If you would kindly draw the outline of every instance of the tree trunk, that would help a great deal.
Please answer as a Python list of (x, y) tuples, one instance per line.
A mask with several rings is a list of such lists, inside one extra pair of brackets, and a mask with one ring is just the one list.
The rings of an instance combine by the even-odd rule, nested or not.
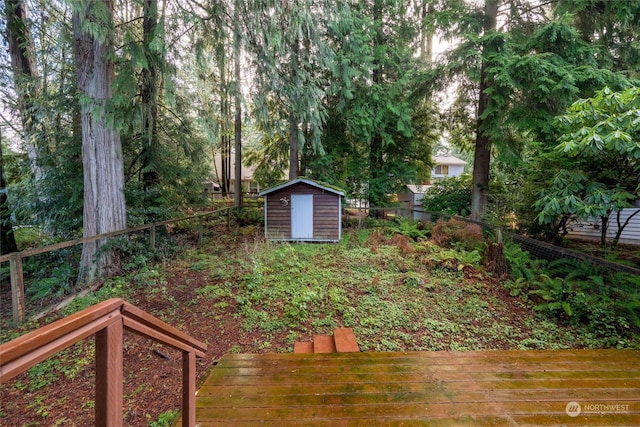
[(226, 73), (226, 55), (223, 47), (220, 52), (220, 62), (219, 66), (220, 72), (220, 92), (221, 96), (220, 111), (221, 116), (220, 121), (220, 141), (221, 163), (221, 186), (222, 194), (225, 198), (230, 191), (231, 168), (230, 166), (231, 160), (229, 129), (228, 131), (229, 95)]
[(290, 180), (297, 178), (299, 175), (299, 149), (298, 151), (299, 143), (298, 132), (297, 119), (295, 113), (291, 110), (289, 117), (289, 125), (290, 129), (289, 142), (290, 147), (289, 176)]
[[(487, 205), (487, 194), (489, 185), (491, 141), (486, 129), (486, 124), (484, 114), (487, 109), (489, 101), (489, 97), (486, 92), (492, 85), (492, 79), (486, 74), (486, 56), (488, 48), (486, 42), (483, 48), (483, 58), (481, 67), (479, 97), (477, 115), (476, 137), (474, 157), (474, 165), (472, 178), (473, 184), (472, 189), (471, 212), (471, 219), (476, 220), (480, 220), (485, 216)], [(485, 12), (484, 31), (485, 35), (490, 32), (496, 30), (497, 12), (498, 0), (485, 0)]]
[[(298, 117), (296, 114), (294, 104), (296, 100), (290, 100), (289, 129), (289, 148), (290, 153), (289, 170), (289, 179), (291, 180), (297, 178), (300, 173), (300, 162), (298, 126)], [(299, 73), (298, 66), (298, 61), (300, 53), (298, 37), (294, 36), (291, 44), (290, 73), (290, 79), (296, 79), (295, 76)]]
[[(369, 179), (368, 200), (371, 207), (382, 207), (383, 201), (381, 191), (383, 175), (383, 160), (382, 137), (379, 129), (373, 129), (369, 149)], [(373, 47), (374, 53), (378, 46), (384, 44), (383, 36), (382, 5), (380, 0), (375, 0), (373, 12), (373, 21), (376, 28), (376, 34)], [(374, 58), (374, 66), (371, 72), (373, 91), (379, 90), (379, 87), (382, 83), (380, 64), (379, 58)], [(380, 211), (376, 211), (370, 214), (376, 217), (380, 216)]]
[(615, 249), (616, 248), (623, 232), (626, 227), (630, 222), (636, 215), (640, 214), (640, 209), (638, 209), (627, 218), (624, 223), (621, 223), (620, 215), (622, 211), (618, 210), (616, 214), (616, 220), (618, 228), (611, 246)]
[(239, 13), (240, 4), (236, 0), (234, 8), (234, 58), (235, 78), (236, 82), (235, 89), (235, 114), (234, 123), (235, 127), (234, 132), (235, 164), (234, 197), (234, 204), (237, 208), (242, 205), (243, 198), (242, 189), (242, 118), (241, 95), (241, 79), (240, 56), (241, 49), (240, 26), (240, 11)]
[(143, 189), (147, 191), (159, 183), (159, 175), (155, 165), (157, 158), (156, 152), (157, 143), (158, 92), (159, 82), (161, 78), (158, 63), (158, 53), (154, 51), (152, 44), (157, 36), (158, 18), (158, 7), (157, 0), (145, 0), (143, 6), (143, 38), (144, 50), (147, 57), (147, 67), (142, 69), (141, 78), (141, 94), (143, 119), (142, 124), (142, 151), (141, 156)]
[(432, 60), (433, 48), (432, 50), (433, 40), (433, 30), (426, 27), (425, 22), (428, 16), (431, 12), (431, 2), (427, 0), (423, 0), (421, 7), (421, 16), (420, 39), (420, 52), (423, 64), (430, 64)]
[[(112, 97), (112, 83), (114, 78), (113, 47), (111, 39), (114, 30), (112, 24), (113, 0), (102, 0), (109, 16), (98, 16), (94, 8), (94, 0), (86, 0), (74, 14), (73, 23), (76, 71), (81, 100), (82, 154), (84, 177), (83, 237), (88, 237), (119, 230), (126, 228), (126, 208), (124, 196), (124, 179), (122, 151), (119, 134), (108, 121), (108, 104)], [(78, 282), (89, 282), (105, 273), (112, 260), (112, 253), (103, 247), (105, 242), (92, 242), (83, 244), (83, 249)], [(87, 29), (86, 21), (98, 22), (100, 26)]]
[(1, 143), (2, 138), (0, 132), (0, 255), (4, 255), (10, 253), (18, 251), (14, 233), (13, 232), (13, 224), (11, 220), (10, 210), (8, 204), (6, 184), (4, 176), (3, 159), (3, 153)]
[(26, 0), (5, 0), (6, 33), (10, 54), (13, 72), (15, 89), (18, 97), (18, 106), (24, 133), (25, 150), (27, 154), (36, 185), (36, 193), (38, 189), (38, 184), (45, 175), (40, 165), (40, 156), (37, 142), (35, 138), (36, 119), (33, 100), (38, 91), (38, 73), (35, 60), (35, 49), (28, 25), (28, 12)]
[(234, 204), (236, 207), (242, 205), (243, 198), (242, 189), (242, 132), (241, 104), (240, 95), (236, 94), (235, 105), (235, 117), (234, 124), (235, 122), (234, 149), (235, 150), (234, 157), (235, 168), (234, 183)]

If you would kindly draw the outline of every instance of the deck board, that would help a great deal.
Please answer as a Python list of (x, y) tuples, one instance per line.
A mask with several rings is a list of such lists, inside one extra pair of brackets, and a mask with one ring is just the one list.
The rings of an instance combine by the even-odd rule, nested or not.
[[(287, 425), (360, 425), (367, 423), (390, 425), (473, 426), (527, 425), (640, 426), (640, 350), (555, 350), (551, 351), (490, 351), (456, 352), (294, 354), (230, 354), (223, 357), (198, 391), (196, 417), (199, 426), (272, 424)], [(577, 417), (570, 417), (565, 410), (569, 402), (579, 402), (582, 411)]]

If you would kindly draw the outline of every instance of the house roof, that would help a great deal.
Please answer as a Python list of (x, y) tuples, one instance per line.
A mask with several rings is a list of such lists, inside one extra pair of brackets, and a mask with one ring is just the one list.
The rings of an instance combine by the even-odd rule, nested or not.
[(433, 156), (433, 161), (435, 165), (465, 165), (468, 163), (465, 161), (460, 159), (453, 156)]
[(317, 182), (307, 178), (301, 177), (295, 179), (273, 187), (266, 189), (259, 193), (259, 197), (281, 189), (294, 185), (298, 183), (304, 183), (311, 186), (342, 196), (344, 196), (344, 192), (338, 189), (327, 184)]
[(410, 190), (408, 191), (410, 191), (415, 194), (423, 194), (427, 192), (432, 186), (433, 185), (419, 185), (409, 184), (405, 186)]

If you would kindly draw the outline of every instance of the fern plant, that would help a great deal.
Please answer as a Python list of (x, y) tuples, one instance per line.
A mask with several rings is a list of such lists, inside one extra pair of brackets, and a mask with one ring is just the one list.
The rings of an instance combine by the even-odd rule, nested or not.
[(419, 222), (407, 219), (403, 217), (396, 217), (393, 222), (388, 225), (388, 229), (395, 234), (400, 234), (411, 238), (416, 241), (427, 237), (427, 232), (419, 228), (421, 224)]
[(522, 279), (528, 282), (535, 282), (537, 273), (544, 264), (545, 262), (541, 260), (532, 260), (529, 253), (525, 251), (517, 244), (510, 240), (506, 240), (504, 245), (503, 252), (509, 266), (509, 272), (513, 279)]

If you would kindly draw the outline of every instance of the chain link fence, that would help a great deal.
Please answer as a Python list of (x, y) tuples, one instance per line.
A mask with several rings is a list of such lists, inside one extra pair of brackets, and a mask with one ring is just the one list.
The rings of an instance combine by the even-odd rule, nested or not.
[[(603, 269), (615, 272), (622, 272), (640, 276), (640, 269), (610, 261), (574, 250), (554, 245), (503, 229), (503, 235), (510, 238), (519, 245), (533, 257), (551, 262), (560, 259), (573, 259), (591, 263)], [(382, 213), (377, 218), (392, 219), (397, 216), (413, 220), (435, 222), (441, 218), (447, 220), (451, 218), (462, 221), (475, 223), (485, 229), (494, 232), (498, 228), (494, 225), (440, 212), (426, 211), (422, 209), (392, 208), (362, 208), (352, 207), (345, 213), (345, 218), (355, 218), (359, 225), (363, 224), (370, 213)]]

